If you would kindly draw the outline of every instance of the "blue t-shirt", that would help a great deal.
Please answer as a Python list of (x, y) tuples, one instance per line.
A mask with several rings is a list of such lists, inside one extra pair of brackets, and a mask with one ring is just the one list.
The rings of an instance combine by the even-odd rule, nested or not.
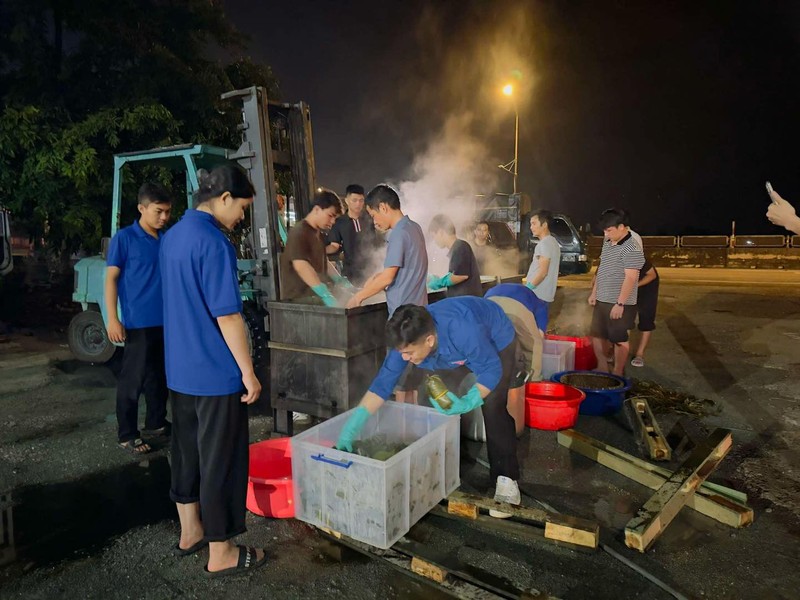
[(234, 247), (220, 230), (213, 215), (196, 210), (187, 210), (182, 219), (165, 234), (161, 247), (160, 262), (163, 285), (165, 360), (168, 388), (177, 392), (198, 396), (217, 396), (233, 394), (244, 389), (241, 372), (221, 333), (216, 318), (241, 312), (242, 302), (239, 287)]
[(525, 306), (529, 311), (533, 313), (537, 326), (540, 330), (546, 332), (549, 314), (549, 303), (541, 299), (531, 290), (526, 285), (506, 283), (497, 285), (489, 289), (484, 296), (484, 298), (489, 298), (493, 296), (498, 296), (510, 298), (519, 302)]
[(424, 236), (421, 228), (417, 223), (410, 220), (408, 216), (404, 216), (392, 229), (389, 235), (387, 251), (384, 263), (384, 268), (399, 267), (395, 279), (388, 287), (386, 291), (388, 312), (390, 316), (401, 305), (410, 304), (424, 306), (428, 304), (426, 279), (427, 279), (428, 262), (427, 251)]
[(118, 282), (118, 296), (122, 313), (121, 320), (127, 329), (132, 329), (163, 326), (163, 321), (161, 276), (159, 269), (159, 250), (161, 237), (153, 237), (143, 230), (138, 221), (132, 225), (119, 230), (110, 243), (106, 261), (107, 265), (120, 268), (120, 275)]
[[(427, 370), (446, 370), (466, 366), (476, 375), (478, 383), (492, 390), (499, 384), (502, 373), (502, 365), (498, 354), (514, 340), (515, 331), (511, 322), (498, 305), (482, 298), (465, 296), (441, 300), (427, 308), (434, 320), (437, 337), (437, 347), (417, 367)], [(389, 397), (408, 363), (395, 348), (388, 353), (378, 374), (368, 389), (383, 399)]]

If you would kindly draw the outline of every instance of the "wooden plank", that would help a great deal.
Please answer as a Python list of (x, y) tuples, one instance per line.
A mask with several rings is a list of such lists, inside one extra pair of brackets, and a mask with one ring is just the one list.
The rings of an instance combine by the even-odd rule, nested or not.
[(704, 480), (716, 468), (732, 447), (732, 436), (729, 430), (719, 428), (714, 430), (708, 438), (697, 446), (687, 459), (642, 507), (625, 527), (625, 541), (627, 546), (645, 552), (666, 528)]
[(644, 447), (651, 459), (667, 461), (672, 459), (672, 450), (668, 443), (659, 426), (646, 399), (640, 398), (633, 398), (629, 400), (635, 428), (638, 432)]
[(469, 504), (452, 500), (448, 500), (447, 512), (451, 514), (470, 519), (475, 520), (478, 518), (479, 512), (477, 505)]
[(411, 561), (410, 566), (411, 570), (416, 573), (434, 581), (438, 583), (443, 583), (447, 577), (447, 571), (439, 567), (414, 556)]
[[(673, 473), (669, 470), (656, 466), (573, 430), (558, 431), (558, 443), (597, 462), (602, 465), (654, 490), (658, 489)], [(750, 507), (727, 496), (723, 496), (720, 490), (726, 490), (730, 496), (735, 492), (746, 499), (745, 495), (725, 487), (705, 482), (688, 501), (687, 506), (705, 515), (729, 526), (740, 528), (749, 525), (753, 520), (753, 512)]]
[[(507, 513), (517, 518), (546, 526), (545, 527), (545, 538), (563, 541), (596, 549), (599, 542), (599, 527), (596, 522), (574, 517), (565, 518), (566, 516), (560, 514), (556, 515), (540, 509), (513, 505), (471, 494), (455, 491), (447, 498), (457, 502), (474, 505), (479, 508), (487, 510), (495, 510)], [(552, 524), (548, 531), (548, 523)]]

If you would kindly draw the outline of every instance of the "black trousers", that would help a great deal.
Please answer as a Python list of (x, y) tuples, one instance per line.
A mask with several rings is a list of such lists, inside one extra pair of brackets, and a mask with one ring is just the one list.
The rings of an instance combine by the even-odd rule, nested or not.
[[(502, 374), (499, 383), (484, 400), (482, 408), (487, 440), (487, 449), (490, 466), (490, 475), (493, 480), (500, 476), (505, 476), (517, 481), (520, 475), (520, 469), (517, 454), (517, 439), (514, 419), (507, 410), (508, 392), (512, 379), (518, 370), (516, 358), (518, 342), (515, 336), (511, 343), (498, 354), (502, 365)], [(419, 389), (424, 374), (422, 369), (417, 368), (409, 363), (409, 368), (404, 372), (399, 389), (406, 391)], [(449, 388), (454, 389), (469, 371), (466, 367), (458, 367), (457, 369), (437, 371)]]
[(166, 412), (168, 392), (166, 383), (163, 332), (163, 327), (126, 329), (126, 342), (117, 386), (116, 407), (119, 442), (126, 442), (138, 438), (140, 434), (138, 427), (138, 407), (140, 394), (144, 393), (146, 405), (145, 429), (151, 430), (163, 427), (166, 423)]
[(224, 541), (245, 532), (245, 510), (249, 462), (248, 406), (241, 402), (241, 392), (232, 395), (203, 397), (183, 394), (170, 390), (172, 407), (171, 474), (170, 499), (179, 504), (200, 503), (201, 518), (206, 540), (211, 542)]

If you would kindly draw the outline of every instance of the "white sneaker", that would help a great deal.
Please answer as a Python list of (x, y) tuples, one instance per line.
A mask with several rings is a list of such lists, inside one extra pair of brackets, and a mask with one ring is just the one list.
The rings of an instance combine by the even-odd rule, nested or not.
[[(494, 497), (495, 501), (503, 502), (514, 505), (519, 505), (521, 502), (521, 497), (517, 481), (504, 476), (498, 476), (496, 484), (496, 489)], [(491, 510), (489, 512), (490, 516), (497, 518), (509, 518), (513, 515), (501, 511)]]
[(293, 422), (299, 424), (305, 424), (311, 422), (311, 416), (305, 413), (293, 412)]

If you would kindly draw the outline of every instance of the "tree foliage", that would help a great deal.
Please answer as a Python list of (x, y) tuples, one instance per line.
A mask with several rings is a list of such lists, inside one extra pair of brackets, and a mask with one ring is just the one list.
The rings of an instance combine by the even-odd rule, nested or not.
[(270, 69), (243, 56), (247, 40), (227, 21), (220, 0), (117, 0), (113, 3), (90, 0), (8, 0), (0, 6), (0, 95), (4, 107), (0, 117), (0, 201), (12, 209), (16, 223), (22, 225), (35, 240), (43, 239), (48, 247), (58, 252), (78, 248), (97, 249), (102, 232), (108, 232), (114, 153), (181, 143), (211, 143), (236, 148), (238, 113), (219, 99), (220, 93), (241, 87), (263, 85), (275, 97), (278, 87)]

